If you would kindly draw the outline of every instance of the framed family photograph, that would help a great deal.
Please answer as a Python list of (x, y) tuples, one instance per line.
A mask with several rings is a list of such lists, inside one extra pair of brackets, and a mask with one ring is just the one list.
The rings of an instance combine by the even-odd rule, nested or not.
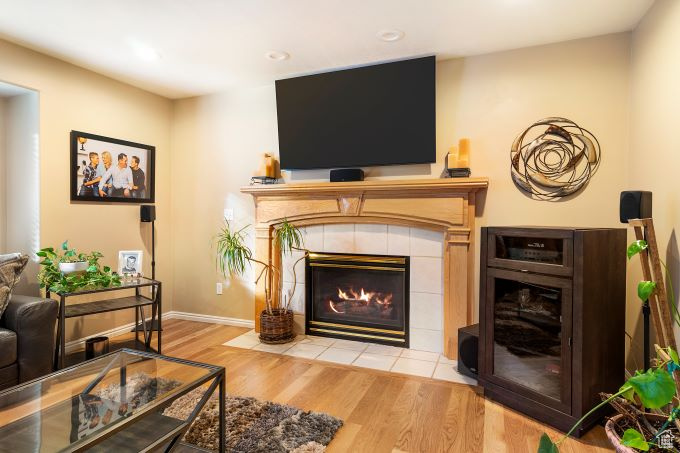
[(118, 264), (118, 274), (122, 276), (142, 274), (142, 264), (143, 252), (140, 250), (133, 250), (131, 251), (119, 251)]
[(155, 203), (155, 146), (146, 145), (77, 131), (71, 131), (71, 201), (147, 203)]

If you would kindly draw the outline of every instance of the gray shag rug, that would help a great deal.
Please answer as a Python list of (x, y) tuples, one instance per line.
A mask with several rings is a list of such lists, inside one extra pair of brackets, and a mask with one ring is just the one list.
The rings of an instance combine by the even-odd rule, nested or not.
[[(314, 453), (323, 452), (344, 422), (327, 414), (304, 411), (294, 407), (250, 398), (227, 395), (225, 399), (225, 428), (226, 451), (232, 453)], [(219, 443), (219, 399), (216, 392), (206, 403), (183, 438), (184, 442), (209, 450), (218, 450)], [(128, 403), (124, 409), (131, 412), (162, 394), (169, 392), (181, 385), (178, 381), (168, 379), (152, 377), (142, 373), (136, 373), (129, 378), (126, 390)], [(182, 420), (186, 420), (202, 398), (206, 390), (202, 388), (198, 388), (178, 399), (163, 411), (164, 415)], [(118, 384), (112, 384), (94, 393), (96, 397), (110, 401), (119, 401), (120, 388)]]
[[(226, 451), (234, 453), (271, 453), (278, 452), (311, 453), (323, 452), (341, 426), (342, 421), (327, 414), (304, 411), (294, 407), (270, 402), (261, 401), (253, 398), (226, 396)], [(218, 450), (218, 431), (219, 409), (218, 399), (215, 394), (209, 400), (183, 439), (186, 442), (210, 450)], [(187, 417), (203, 395), (204, 390), (198, 389), (180, 398), (164, 411), (164, 415), (182, 419)]]

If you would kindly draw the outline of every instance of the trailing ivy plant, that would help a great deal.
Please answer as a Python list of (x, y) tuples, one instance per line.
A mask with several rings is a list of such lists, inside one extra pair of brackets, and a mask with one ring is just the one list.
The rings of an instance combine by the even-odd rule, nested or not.
[[(101, 266), (98, 261), (103, 256), (99, 251), (94, 251), (88, 254), (80, 253), (68, 246), (68, 240), (61, 244), (60, 251), (50, 247), (42, 249), (35, 254), (40, 258), (41, 269), (38, 275), (40, 287), (56, 293), (68, 293), (90, 289), (100, 288), (121, 285), (120, 277), (107, 266)], [(85, 272), (64, 275), (59, 268), (59, 263), (73, 263), (75, 262), (87, 262), (88, 266)]]
[[(618, 398), (624, 398), (632, 404), (648, 410), (659, 410), (670, 405), (665, 422), (649, 440), (641, 432), (633, 428), (628, 428), (624, 432), (620, 442), (624, 445), (642, 451), (647, 451), (653, 446), (657, 446), (656, 441), (659, 435), (664, 432), (671, 423), (676, 423), (680, 414), (680, 390), (676, 385), (673, 374), (676, 370), (680, 370), (680, 360), (676, 351), (672, 347), (662, 348), (657, 346), (657, 365), (645, 371), (636, 371), (615, 394), (611, 395), (578, 420), (568, 433), (555, 442), (544, 432), (540, 439), (537, 453), (559, 453), (559, 447), (585, 419), (604, 405), (611, 403)], [(642, 281), (638, 283), (637, 293), (639, 298), (643, 303), (647, 301), (658, 285), (653, 281)], [(675, 304), (670, 273), (665, 263), (662, 262), (669, 286), (669, 302), (675, 323), (680, 327), (680, 315)], [(637, 240), (630, 244), (627, 250), (627, 256), (629, 260), (648, 248), (647, 241)]]
[(658, 365), (644, 372), (638, 371), (624, 383), (616, 393), (610, 396), (592, 409), (573, 425), (572, 430), (555, 442), (544, 432), (540, 439), (537, 453), (559, 453), (558, 446), (567, 439), (576, 428), (588, 417), (597, 410), (618, 398), (624, 398), (632, 403), (647, 409), (660, 409), (672, 403), (676, 404), (671, 410), (667, 420), (652, 439), (647, 440), (642, 433), (633, 428), (626, 429), (621, 440), (622, 444), (643, 451), (648, 451), (656, 439), (677, 417), (680, 410), (676, 396), (676, 387), (672, 372), (680, 368), (677, 352), (670, 347), (663, 350), (671, 360), (658, 360)]

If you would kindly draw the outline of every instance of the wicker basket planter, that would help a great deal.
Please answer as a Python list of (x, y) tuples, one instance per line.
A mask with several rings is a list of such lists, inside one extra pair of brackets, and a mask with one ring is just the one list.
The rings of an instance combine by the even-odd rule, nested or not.
[[(608, 420), (605, 426), (605, 431), (609, 441), (614, 446), (616, 453), (638, 453), (639, 450), (623, 445), (619, 436), (616, 430), (617, 423), (623, 419), (623, 416), (619, 414), (614, 416)], [(647, 419), (651, 422), (662, 423), (666, 420), (665, 416), (654, 414), (648, 414)]]
[(260, 333), (259, 338), (261, 342), (268, 344), (279, 344), (291, 342), (295, 337), (293, 330), (293, 310), (273, 309), (271, 314), (264, 310), (260, 313)]

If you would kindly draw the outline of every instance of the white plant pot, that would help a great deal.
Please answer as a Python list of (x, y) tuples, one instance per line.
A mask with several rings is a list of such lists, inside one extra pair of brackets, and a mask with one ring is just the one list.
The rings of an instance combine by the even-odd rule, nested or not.
[(81, 262), (59, 263), (59, 268), (62, 273), (66, 275), (77, 273), (83, 273), (87, 270), (88, 266), (88, 262), (85, 261)]

